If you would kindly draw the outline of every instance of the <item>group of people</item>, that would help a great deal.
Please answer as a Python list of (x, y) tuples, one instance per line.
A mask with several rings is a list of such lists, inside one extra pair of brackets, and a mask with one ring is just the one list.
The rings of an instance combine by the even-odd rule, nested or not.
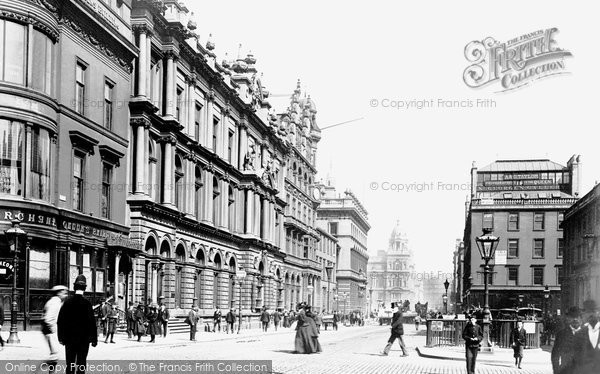
[(168, 326), (170, 315), (169, 309), (164, 303), (164, 297), (159, 297), (159, 304), (154, 303), (150, 299), (146, 305), (140, 302), (135, 306), (133, 302), (129, 302), (128, 308), (126, 312), (127, 332), (129, 338), (137, 335), (137, 341), (141, 342), (142, 336), (147, 335), (151, 336), (149, 342), (155, 343), (156, 335), (166, 337), (168, 332)]

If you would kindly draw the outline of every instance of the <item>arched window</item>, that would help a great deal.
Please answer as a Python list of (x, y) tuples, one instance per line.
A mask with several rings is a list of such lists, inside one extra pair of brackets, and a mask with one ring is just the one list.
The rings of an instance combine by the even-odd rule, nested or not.
[[(160, 271), (158, 279), (158, 297), (162, 296), (167, 297), (168, 293), (166, 288), (165, 277), (165, 271)], [(170, 258), (170, 245), (168, 240), (163, 240), (160, 249), (160, 256), (164, 258)], [(157, 300), (153, 300), (154, 302)]]
[(201, 212), (202, 206), (202, 188), (203, 184), (202, 179), (202, 170), (197, 165), (195, 168), (195, 190), (194, 209), (194, 213), (199, 220), (202, 216)]
[(222, 266), (221, 259), (220, 255), (217, 253), (214, 258), (214, 265), (215, 269), (213, 281), (213, 307), (215, 308), (220, 305), (219, 304), (219, 279)]
[[(204, 273), (202, 269), (196, 269), (195, 286), (195, 291), (196, 305), (202, 309), (204, 300), (203, 295), (204, 294), (203, 289), (204, 284), (203, 279)], [(195, 263), (199, 266), (203, 268), (205, 265), (205, 257), (202, 248), (199, 248), (196, 253), (195, 258)]]
[(228, 198), (228, 221), (229, 219), (228, 226), (230, 231), (233, 232), (235, 231), (235, 223), (236, 219), (235, 210), (235, 200), (234, 189), (230, 186), (229, 185)]
[(179, 244), (176, 249), (176, 261), (175, 284), (175, 308), (183, 308), (181, 295), (182, 291), (182, 273), (184, 268), (185, 258), (185, 250), (183, 245)]
[(234, 258), (232, 257), (229, 262), (229, 269), (230, 273), (229, 280), (229, 288), (228, 292), (229, 302), (229, 308), (233, 308), (235, 307), (234, 302), (235, 304), (235, 286), (234, 288), (235, 283), (236, 263)]
[(184, 184), (184, 174), (182, 162), (181, 158), (177, 155), (175, 158), (175, 205), (180, 211), (184, 211), (185, 207), (185, 195), (183, 186)]
[(213, 177), (213, 223), (215, 227), (219, 226), (219, 222), (220, 216), (219, 212), (220, 210), (220, 203), (219, 205), (220, 200), (219, 195), (220, 197), (220, 188), (218, 179), (215, 177)]

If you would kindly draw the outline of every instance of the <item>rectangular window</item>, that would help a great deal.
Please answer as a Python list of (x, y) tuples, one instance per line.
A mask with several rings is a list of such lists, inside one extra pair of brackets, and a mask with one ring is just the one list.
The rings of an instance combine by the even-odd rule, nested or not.
[(564, 214), (563, 212), (559, 212), (558, 215), (557, 229), (560, 230), (562, 230), (562, 228), (561, 226), (564, 219)]
[(194, 122), (195, 120), (194, 126), (195, 126), (194, 130), (195, 140), (198, 141), (200, 140), (200, 133), (201, 113), (202, 107), (197, 103), (196, 102), (195, 109), (195, 113)]
[(519, 240), (517, 239), (508, 239), (508, 258), (518, 258), (519, 254)]
[(533, 230), (538, 231), (540, 231), (545, 229), (545, 213), (543, 212), (537, 212), (535, 213), (534, 214), (534, 225)]
[(104, 163), (102, 171), (102, 184), (101, 207), (101, 216), (104, 218), (111, 218), (111, 190), (112, 174), (113, 170), (112, 165)]
[(108, 81), (105, 81), (104, 88), (104, 127), (108, 129), (112, 129), (113, 115), (113, 92), (114, 84)]
[(231, 130), (229, 130), (228, 137), (228, 160), (231, 164), (232, 160), (233, 152), (234, 132)]
[(46, 129), (37, 127), (32, 131), (31, 148), (31, 171), (29, 181), (30, 193), (29, 195), (33, 198), (49, 201), (50, 197), (50, 137), (49, 133)]
[(78, 258), (78, 253), (76, 249), (73, 249), (69, 251), (69, 280), (67, 283), (69, 284), (70, 290), (73, 290), (73, 285), (76, 278), (80, 273), (80, 270)]
[(176, 105), (176, 119), (181, 122), (181, 109), (182, 103), (183, 89), (178, 86), (176, 92), (177, 92)]
[(4, 75), (3, 79), (8, 82), (23, 85), (25, 84), (26, 72), (27, 50), (27, 26), (17, 23), (9, 21), (4, 21), (5, 29), (4, 33), (5, 37), (4, 44)]
[(217, 152), (218, 135), (219, 129), (219, 120), (215, 118), (213, 120), (213, 137), (212, 141), (213, 151), (216, 152)]
[(44, 34), (38, 30), (34, 30), (33, 35), (33, 50), (32, 61), (34, 61), (32, 68), (32, 75), (31, 84), (34, 89), (43, 92), (47, 94), (51, 94), (51, 83), (52, 55), (53, 44), (50, 39)]
[(85, 160), (83, 155), (76, 153), (73, 158), (73, 176), (72, 195), (72, 199), (73, 209), (81, 211), (83, 210), (84, 184), (85, 174), (84, 170), (85, 164)]
[(30, 288), (46, 290), (50, 288), (50, 254), (49, 250), (38, 247), (39, 248), (31, 248), (29, 255), (29, 276)]
[(514, 266), (513, 266), (507, 268), (507, 274), (508, 284), (511, 285), (518, 285), (518, 267)]
[(482, 228), (486, 228), (493, 229), (493, 213), (484, 213), (483, 216)]
[(338, 223), (336, 222), (330, 222), (329, 225), (329, 233), (334, 236), (338, 234)]
[(518, 231), (519, 229), (519, 213), (509, 213), (508, 218), (508, 230), (511, 231)]
[(564, 245), (564, 239), (562, 238), (558, 238), (557, 241), (557, 258), (561, 258), (563, 257)]
[(79, 62), (76, 65), (76, 76), (75, 99), (75, 110), (80, 114), (84, 115), (85, 101), (85, 86), (86, 84), (85, 75), (87, 67), (83, 63)]
[(555, 267), (556, 271), (556, 285), (560, 285), (561, 284), (562, 270), (562, 266), (557, 266)]
[(533, 258), (544, 258), (544, 239), (534, 239)]
[(532, 277), (533, 285), (544, 285), (544, 267), (532, 267)]

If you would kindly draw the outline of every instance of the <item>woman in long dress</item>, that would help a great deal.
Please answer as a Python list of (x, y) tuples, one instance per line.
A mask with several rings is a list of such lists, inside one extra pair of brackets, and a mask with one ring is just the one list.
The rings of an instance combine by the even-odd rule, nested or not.
[(318, 338), (318, 332), (314, 320), (308, 315), (306, 310), (307, 306), (306, 303), (302, 303), (297, 306), (298, 312), (296, 318), (297, 321), (295, 343), (295, 352), (306, 354), (317, 353), (322, 351)]

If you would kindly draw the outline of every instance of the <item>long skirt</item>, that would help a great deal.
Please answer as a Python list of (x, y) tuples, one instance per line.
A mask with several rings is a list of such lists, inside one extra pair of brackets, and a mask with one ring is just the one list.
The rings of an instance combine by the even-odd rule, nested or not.
[(297, 353), (308, 354), (320, 352), (322, 351), (320, 344), (318, 340), (318, 334), (316, 334), (310, 326), (302, 326), (296, 331), (295, 344), (295, 352)]

